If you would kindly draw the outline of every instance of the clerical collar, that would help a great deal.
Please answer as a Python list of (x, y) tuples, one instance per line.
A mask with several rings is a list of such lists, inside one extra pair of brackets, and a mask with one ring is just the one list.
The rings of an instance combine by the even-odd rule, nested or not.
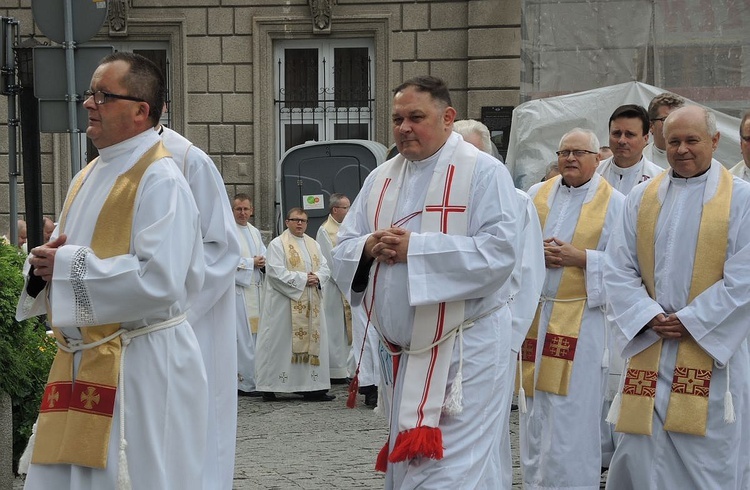
[(578, 186), (572, 187), (574, 186), (569, 185), (565, 182), (564, 177), (561, 177), (560, 182), (561, 186), (562, 186), (568, 189), (581, 189), (586, 187), (590, 183), (592, 179), (590, 179), (584, 183)]
[(137, 135), (118, 143), (109, 146), (105, 148), (99, 149), (100, 161), (103, 163), (113, 162), (123, 158), (129, 160), (134, 150), (149, 140), (154, 140), (152, 146), (159, 138), (153, 128), (142, 132)]
[(672, 171), (673, 177), (677, 179), (684, 179), (686, 180), (699, 177), (705, 174), (710, 170), (711, 166), (709, 165), (710, 166), (703, 171), (697, 174), (690, 177), (684, 177), (678, 174), (674, 171), (674, 168)]
[(422, 160), (408, 160), (412, 163), (414, 163), (420, 166), (427, 166), (437, 162), (444, 147), (445, 147), (445, 142), (444, 145), (439, 148), (434, 154)]
[(643, 162), (644, 158), (643, 155), (640, 160), (634, 164), (628, 167), (622, 167), (618, 165), (615, 161), (613, 155), (612, 160), (612, 169), (614, 173), (623, 175), (630, 172), (637, 172), (640, 164)]

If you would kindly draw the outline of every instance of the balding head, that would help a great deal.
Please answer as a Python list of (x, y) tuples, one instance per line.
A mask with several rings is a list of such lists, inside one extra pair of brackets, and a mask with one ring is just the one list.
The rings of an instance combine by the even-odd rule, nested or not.
[(676, 175), (687, 178), (699, 175), (704, 172), (710, 167), (713, 154), (718, 145), (720, 135), (716, 129), (716, 119), (711, 111), (701, 106), (686, 106), (673, 111), (664, 122), (664, 135), (667, 146), (667, 158), (671, 167)]

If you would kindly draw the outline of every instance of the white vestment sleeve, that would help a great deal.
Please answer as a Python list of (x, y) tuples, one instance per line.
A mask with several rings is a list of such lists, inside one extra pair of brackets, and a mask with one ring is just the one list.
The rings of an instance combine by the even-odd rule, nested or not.
[(644, 186), (633, 190), (626, 199), (625, 207), (609, 239), (605, 253), (603, 274), (609, 308), (609, 318), (615, 328), (613, 334), (624, 358), (631, 357), (656, 342), (659, 337), (651, 330), (638, 335), (648, 321), (663, 311), (662, 307), (648, 294), (641, 278), (636, 252), (635, 228), (637, 220), (638, 206)]
[(374, 171), (367, 178), (357, 197), (351, 204), (350, 209), (339, 228), (337, 245), (331, 252), (331, 276), (350, 301), (351, 306), (357, 306), (361, 304), (363, 297), (363, 291), (357, 292), (352, 289), (352, 284), (360, 262), (366, 241), (371, 233), (367, 223), (367, 197), (372, 189)]
[(442, 302), (484, 298), (500, 288), (510, 278), (516, 259), (516, 236), (518, 232), (518, 221), (522, 215), (512, 180), (503, 165), (477, 166), (472, 184), (472, 194), (469, 202), (470, 214), (468, 236), (450, 235), (432, 232), (426, 233), (410, 233), (407, 261), (408, 271), (409, 301), (412, 306), (427, 305)]
[(201, 318), (212, 308), (232, 284), (227, 280), (236, 269), (240, 253), (239, 243), (236, 234), (236, 227), (222, 178), (212, 160), (202, 151), (194, 146), (191, 146), (186, 157), (186, 176), (201, 216), (201, 232), (203, 239), (205, 270), (204, 286), (199, 295), (191, 299), (188, 320), (194, 324), (194, 320)]
[[(325, 259), (326, 266), (327, 270), (332, 262), (331, 253), (333, 246), (329, 236), (325, 229), (321, 226), (317, 231), (316, 240), (319, 246), (322, 257)], [(336, 283), (335, 278), (331, 275), (329, 269), (329, 277), (328, 279), (335, 287)], [(321, 279), (321, 286), (323, 282)]]
[(534, 317), (545, 278), (545, 267), (543, 243), (543, 238), (537, 211), (531, 199), (527, 195), (521, 201), (521, 210), (525, 209), (524, 228), (519, 236), (518, 259), (511, 278), (512, 287), (516, 290), (512, 293), (512, 300), (509, 304), (512, 318), (512, 330), (511, 349), (515, 352), (519, 351)]
[[(194, 294), (201, 287), (203, 275), (202, 247), (197, 214), (174, 211), (181, 208), (195, 208), (195, 203), (186, 184), (174, 185), (175, 175), (152, 173), (153, 165), (145, 174), (141, 183), (133, 221), (131, 253), (104, 259), (97, 257), (90, 248), (73, 245), (64, 245), (56, 252), (50, 297), (54, 312), (53, 322), (56, 327), (76, 327), (142, 320), (163, 315), (165, 303), (184, 302), (186, 294)], [(186, 285), (193, 285), (191, 291), (186, 291)]]
[(235, 272), (235, 285), (243, 287), (249, 287), (252, 283), (253, 274), (254, 270), (254, 262), (253, 258), (249, 258), (241, 257), (240, 262)]
[[(750, 303), (747, 298), (750, 298), (750, 210), (744, 208), (741, 216), (732, 216), (730, 220), (730, 234), (727, 257), (724, 267), (724, 278), (712, 285), (676, 314), (683, 324), (700, 346), (720, 364), (725, 364), (739, 347), (750, 332)], [(734, 250), (737, 244), (746, 244), (738, 250)]]

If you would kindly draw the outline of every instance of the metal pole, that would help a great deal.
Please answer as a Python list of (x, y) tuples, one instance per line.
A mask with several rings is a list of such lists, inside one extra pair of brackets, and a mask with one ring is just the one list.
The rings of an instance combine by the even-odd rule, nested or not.
[(4, 25), (5, 41), (5, 55), (6, 65), (2, 67), (8, 86), (4, 88), (8, 94), (7, 120), (8, 126), (8, 162), (9, 184), (10, 240), (13, 245), (18, 244), (18, 218), (17, 195), (18, 168), (17, 161), (17, 130), (18, 120), (16, 114), (16, 99), (17, 87), (15, 83), (15, 59), (13, 51), (18, 22), (13, 19), (3, 17), (2, 21)]
[(76, 94), (75, 79), (75, 62), (74, 57), (75, 43), (73, 39), (73, 23), (72, 0), (65, 0), (64, 12), (65, 41), (63, 45), (65, 52), (67, 79), (67, 88), (68, 92), (66, 97), (68, 104), (68, 120), (70, 139), (72, 176), (76, 174), (81, 170), (80, 151), (80, 138), (77, 117), (77, 110), (78, 98)]

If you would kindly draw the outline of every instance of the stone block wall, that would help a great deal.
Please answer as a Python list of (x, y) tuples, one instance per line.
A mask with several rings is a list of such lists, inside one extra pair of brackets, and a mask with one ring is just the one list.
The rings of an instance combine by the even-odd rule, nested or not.
[[(213, 159), (225, 179), (227, 193), (246, 192), (254, 195), (257, 226), (267, 231), (273, 229), (277, 148), (273, 101), (276, 94), (273, 44), (282, 39), (369, 37), (374, 38), (375, 102), (375, 140), (390, 145), (390, 89), (405, 79), (422, 73), (443, 77), (449, 85), (459, 118), (480, 118), (482, 106), (515, 105), (519, 103), (521, 0), (338, 0), (333, 6), (329, 33), (313, 34), (310, 8), (306, 0), (118, 0), (128, 3), (128, 25), (126, 35), (111, 36), (106, 24), (95, 40), (118, 42), (156, 41), (169, 43), (171, 63), (173, 127), (206, 151)], [(43, 135), (44, 214), (58, 216), (70, 177), (67, 135)], [(5, 124), (5, 97), (0, 98), (0, 205), (0, 233), (8, 232), (7, 128)], [(21, 23), (21, 34), (43, 37), (31, 21), (30, 0), (0, 0), (0, 15), (17, 18)], [(18, 193), (22, 197), (22, 175)], [(19, 212), (24, 210), (21, 198)]]

